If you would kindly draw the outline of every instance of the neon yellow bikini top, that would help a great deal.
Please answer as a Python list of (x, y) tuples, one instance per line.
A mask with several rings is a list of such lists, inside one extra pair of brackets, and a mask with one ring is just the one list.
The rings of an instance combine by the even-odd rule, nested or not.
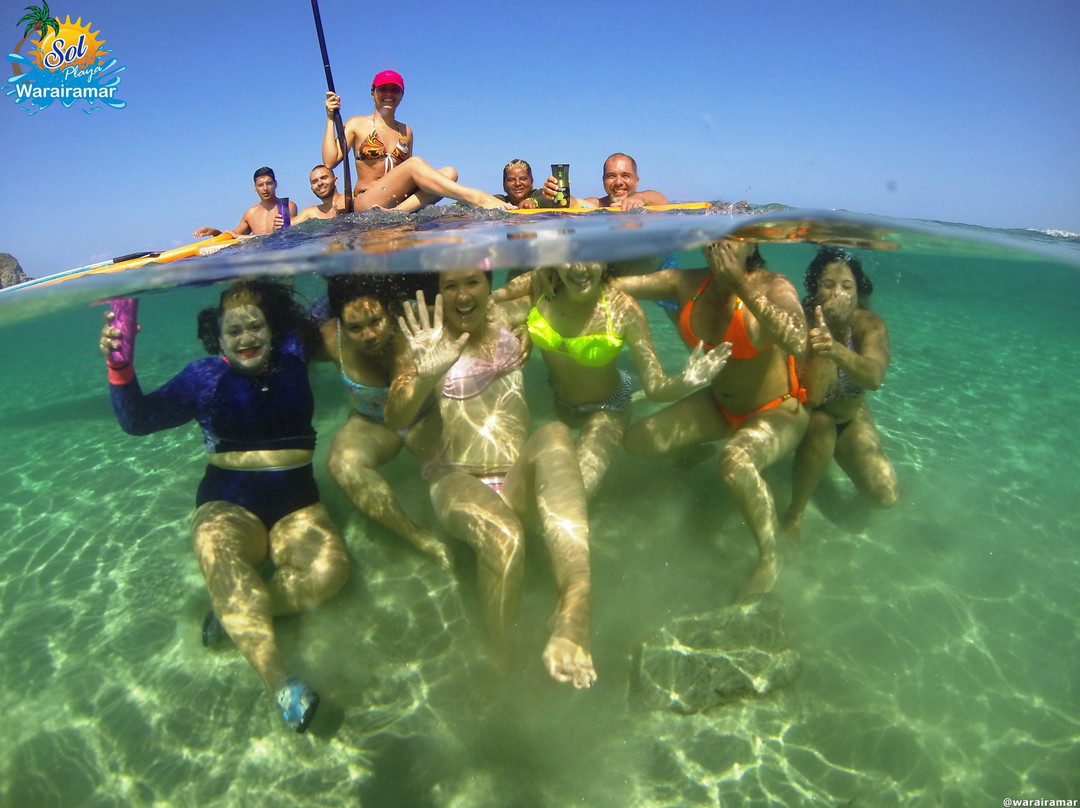
[(602, 293), (601, 299), (604, 307), (608, 333), (592, 334), (566, 338), (557, 333), (539, 310), (538, 305), (544, 298), (543, 294), (529, 312), (527, 320), (528, 331), (534, 343), (543, 349), (567, 355), (583, 366), (600, 367), (613, 361), (621, 351), (624, 342), (623, 338), (613, 333), (613, 324), (606, 298)]

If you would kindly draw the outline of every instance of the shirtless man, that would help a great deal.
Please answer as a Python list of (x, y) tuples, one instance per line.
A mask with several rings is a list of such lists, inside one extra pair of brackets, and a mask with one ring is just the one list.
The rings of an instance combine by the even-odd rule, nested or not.
[[(265, 235), (281, 228), (284, 224), (278, 212), (277, 206), (278, 200), (276, 196), (277, 184), (273, 169), (263, 166), (254, 172), (254, 187), (260, 201), (246, 210), (237, 226), (228, 232), (238, 237), (244, 235)], [(220, 235), (223, 231), (210, 227), (201, 227), (192, 234), (195, 238)], [(296, 205), (290, 201), (289, 205), (290, 217), (295, 217), (297, 213)]]
[(585, 488), (569, 429), (561, 422), (549, 422), (530, 436), (530, 415), (524, 392), (521, 349), (518, 339), (488, 314), (491, 273), (466, 269), (443, 272), (431, 320), (422, 292), (418, 293), (418, 314), (409, 307), (399, 321), (414, 363), (394, 379), (384, 413), (386, 425), (394, 430), (410, 423), (427, 397), (435, 393), (442, 418), (443, 449), (430, 480), (432, 501), (440, 522), (451, 535), (468, 543), (476, 551), (481, 599), (500, 663), (506, 666), (510, 634), (520, 599), (525, 556), (523, 520), (529, 510), (539, 515), (558, 590), (553, 629), (542, 656), (545, 667), (556, 681), (573, 683), (576, 688), (590, 687), (597, 677), (588, 648), (591, 610), (591, 582)]
[[(639, 180), (636, 161), (628, 155), (621, 153), (614, 153), (605, 160), (602, 178), (606, 192), (606, 196), (582, 198), (570, 197), (570, 207), (608, 207), (617, 206), (624, 210), (651, 205), (668, 205), (666, 196), (655, 190), (638, 191)], [(543, 192), (546, 197), (554, 200), (558, 185), (556, 178), (550, 175), (543, 186)]]
[(310, 219), (329, 219), (334, 218), (344, 211), (344, 194), (338, 192), (336, 186), (337, 179), (333, 172), (324, 165), (320, 164), (312, 169), (309, 176), (311, 189), (315, 196), (320, 199), (321, 204), (306, 207), (291, 220), (294, 225)]

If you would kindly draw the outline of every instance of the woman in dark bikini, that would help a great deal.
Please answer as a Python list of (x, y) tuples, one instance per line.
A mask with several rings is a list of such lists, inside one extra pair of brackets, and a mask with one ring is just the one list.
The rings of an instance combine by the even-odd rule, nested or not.
[[(213, 608), (203, 625), (203, 644), (213, 644), (225, 630), (261, 678), (290, 730), (303, 733), (313, 716), (320, 697), (295, 676), (288, 676), (276, 644), (273, 617), (311, 609), (335, 595), (348, 576), (349, 563), (344, 541), (320, 500), (312, 469), (316, 434), (312, 424), (314, 402), (308, 378), (307, 359), (318, 340), (317, 331), (285, 287), (269, 281), (240, 281), (223, 292), (219, 306), (199, 313), (199, 335), (210, 356), (191, 362), (179, 374), (152, 393), (143, 394), (131, 362), (118, 366), (109, 360), (109, 384), (114, 412), (124, 431), (138, 436), (198, 421), (203, 431), (208, 466), (197, 492), (192, 527), (195, 552), (204, 575)], [(119, 346), (120, 330), (113, 327), (110, 311), (98, 343), (106, 357)], [(265, 580), (258, 568), (269, 559), (274, 572)]]
[[(370, 91), (376, 107), (370, 116), (354, 116), (345, 121), (345, 137), (347, 149), (354, 158), (357, 176), (354, 191), (356, 209), (362, 211), (377, 207), (408, 211), (434, 203), (445, 197), (485, 208), (506, 209), (508, 205), (487, 193), (458, 184), (456, 170), (450, 166), (437, 170), (413, 154), (413, 131), (407, 124), (396, 120), (396, 111), (404, 92), (403, 79), (395, 71), (385, 70), (374, 77)], [(322, 147), (322, 162), (332, 170), (343, 158), (334, 125), (334, 113), (340, 109), (340, 97), (327, 91), (325, 104), (327, 120)]]
[(726, 439), (720, 458), (720, 476), (752, 532), (759, 548), (758, 566), (742, 593), (743, 597), (770, 590), (780, 571), (781, 559), (776, 543), (777, 519), (773, 498), (761, 474), (767, 467), (795, 449), (804, 432), (809, 416), (802, 402), (805, 397), (794, 371), (794, 357), (806, 352), (806, 322), (794, 287), (781, 275), (767, 271), (755, 244), (722, 239), (703, 248), (710, 268), (698, 270), (669, 269), (647, 275), (618, 278), (617, 285), (639, 299), (676, 299), (680, 308), (680, 331), (689, 346), (702, 341), (706, 349), (725, 341), (733, 345), (730, 358), (708, 389), (697, 392), (630, 427), (623, 443), (631, 454), (654, 456), (674, 452), (696, 444)]
[(841, 248), (827, 247), (820, 250), (807, 269), (804, 280), (807, 295), (802, 304), (814, 325), (809, 332), (810, 348), (803, 373), (812, 412), (808, 429), (796, 452), (792, 496), (782, 527), (786, 536), (798, 541), (805, 507), (833, 456), (860, 492), (873, 505), (887, 509), (896, 503), (898, 496), (897, 476), (885, 452), (865, 399), (865, 390), (877, 390), (883, 382), (891, 357), (887, 328), (882, 318), (866, 308), (874, 287), (857, 260)]

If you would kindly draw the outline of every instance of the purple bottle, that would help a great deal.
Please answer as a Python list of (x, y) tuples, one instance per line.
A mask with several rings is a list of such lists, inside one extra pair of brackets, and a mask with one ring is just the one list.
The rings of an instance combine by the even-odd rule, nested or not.
[(116, 367), (121, 367), (130, 363), (133, 359), (135, 338), (137, 331), (138, 298), (116, 298), (111, 300), (111, 307), (114, 317), (111, 326), (122, 331), (119, 338), (120, 345), (119, 349), (110, 351), (109, 358), (110, 363)]
[(283, 221), (282, 229), (286, 228), (290, 226), (291, 222), (289, 201), (289, 197), (280, 197), (277, 201), (277, 205), (278, 211)]

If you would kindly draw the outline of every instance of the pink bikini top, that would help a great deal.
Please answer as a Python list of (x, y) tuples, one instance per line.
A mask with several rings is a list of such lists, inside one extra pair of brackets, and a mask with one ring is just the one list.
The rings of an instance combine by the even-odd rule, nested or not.
[(480, 357), (463, 356), (450, 368), (445, 377), (442, 394), (449, 398), (462, 400), (474, 397), (482, 393), (496, 379), (521, 367), (520, 340), (504, 327), (500, 326), (499, 336), (493, 360), (489, 361)]

